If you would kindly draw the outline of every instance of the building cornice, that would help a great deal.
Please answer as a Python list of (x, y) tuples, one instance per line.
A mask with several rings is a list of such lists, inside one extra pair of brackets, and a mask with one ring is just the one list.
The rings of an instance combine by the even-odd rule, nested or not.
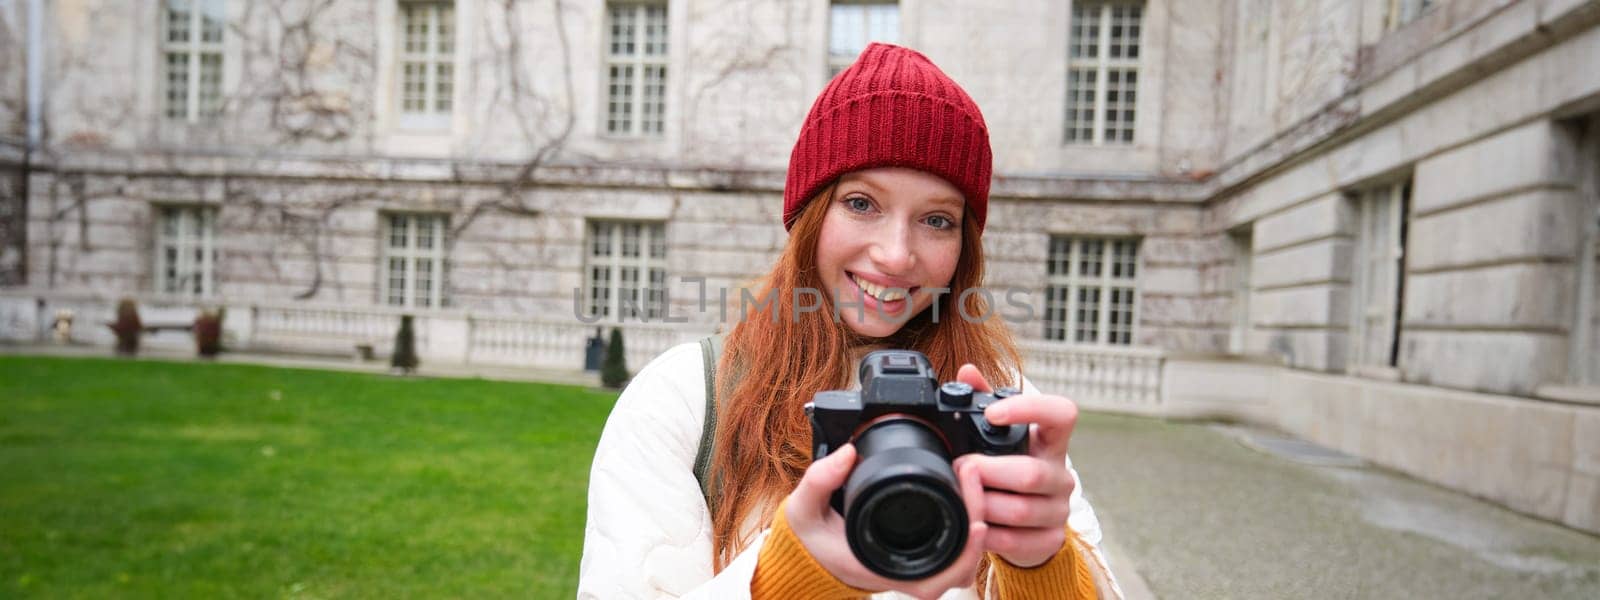
[[(35, 156), (35, 169), (112, 176), (204, 178), (255, 178), (366, 183), (405, 183), (505, 187), (519, 185), (529, 188), (562, 188), (566, 187), (776, 194), (782, 194), (786, 173), (778, 169), (749, 169), (609, 163), (541, 165), (525, 172), (525, 163), (424, 158), (312, 156), (158, 152), (100, 149), (57, 151), (53, 157)], [(990, 197), (1019, 200), (1063, 200), (1117, 203), (1165, 203), (1198, 204), (1206, 200), (1205, 185), (1190, 180), (1128, 175), (1064, 174), (996, 175)]]
[(1444, 5), (1361, 51), (1357, 71), (1347, 91), (1297, 123), (1227, 161), (1206, 181), (1209, 201), (1222, 200), (1236, 192), (1395, 121), (1418, 108), (1448, 96), (1506, 67), (1600, 24), (1600, 0), (1522, 0), (1499, 5), (1475, 4), (1478, 12), (1466, 16), (1447, 11), (1452, 5)]

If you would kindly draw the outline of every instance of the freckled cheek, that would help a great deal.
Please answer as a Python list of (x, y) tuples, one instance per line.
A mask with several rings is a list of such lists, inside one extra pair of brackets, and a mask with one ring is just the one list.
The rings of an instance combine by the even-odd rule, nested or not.
[(960, 253), (960, 245), (958, 240), (953, 243), (946, 241), (931, 245), (926, 252), (922, 254), (924, 270), (929, 279), (924, 285), (931, 287), (949, 287)]

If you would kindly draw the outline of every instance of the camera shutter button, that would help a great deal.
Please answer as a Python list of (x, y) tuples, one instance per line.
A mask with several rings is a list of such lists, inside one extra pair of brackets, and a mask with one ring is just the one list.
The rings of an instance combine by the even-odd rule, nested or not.
[(986, 419), (981, 420), (983, 431), (991, 436), (1004, 437), (1010, 434), (1012, 425), (997, 425), (992, 423)]
[[(985, 433), (992, 436), (1001, 437), (1006, 437), (1010, 435), (1012, 430), (1012, 425), (998, 425), (991, 423), (985, 418), (982, 422), (982, 428)], [(996, 389), (993, 394), (994, 398), (998, 401), (1013, 396), (1021, 394), (1021, 390), (1015, 387), (1006, 386)]]

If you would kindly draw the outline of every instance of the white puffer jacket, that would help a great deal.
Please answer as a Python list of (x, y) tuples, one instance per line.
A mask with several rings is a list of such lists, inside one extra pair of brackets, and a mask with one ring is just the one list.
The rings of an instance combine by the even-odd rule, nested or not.
[[(721, 572), (714, 575), (711, 517), (693, 471), (705, 417), (704, 359), (698, 343), (687, 343), (670, 348), (641, 369), (620, 396), (606, 424), (594, 457), (589, 485), (587, 522), (578, 591), (579, 598), (747, 598), (757, 558), (768, 531), (750, 532), (756, 539)], [(1100, 584), (1102, 597), (1121, 597), (1100, 550), (1101, 532), (1094, 511), (1083, 496), (1081, 480), (1072, 494), (1069, 524), (1094, 550), (1090, 567)], [(971, 588), (946, 592), (944, 599), (979, 597)], [(1037, 393), (1030, 382), (1024, 381), (1024, 392)], [(874, 597), (893, 598), (902, 596), (885, 593)]]

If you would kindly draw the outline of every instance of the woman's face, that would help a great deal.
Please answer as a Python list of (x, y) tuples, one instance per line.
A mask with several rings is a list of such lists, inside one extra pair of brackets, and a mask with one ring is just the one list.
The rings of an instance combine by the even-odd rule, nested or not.
[(877, 338), (893, 335), (905, 321), (931, 305), (936, 294), (949, 286), (961, 251), (964, 200), (959, 190), (940, 177), (913, 169), (888, 167), (853, 172), (842, 177), (834, 189), (833, 198), (824, 217), (815, 259), (828, 297), (841, 319), (860, 335)]

